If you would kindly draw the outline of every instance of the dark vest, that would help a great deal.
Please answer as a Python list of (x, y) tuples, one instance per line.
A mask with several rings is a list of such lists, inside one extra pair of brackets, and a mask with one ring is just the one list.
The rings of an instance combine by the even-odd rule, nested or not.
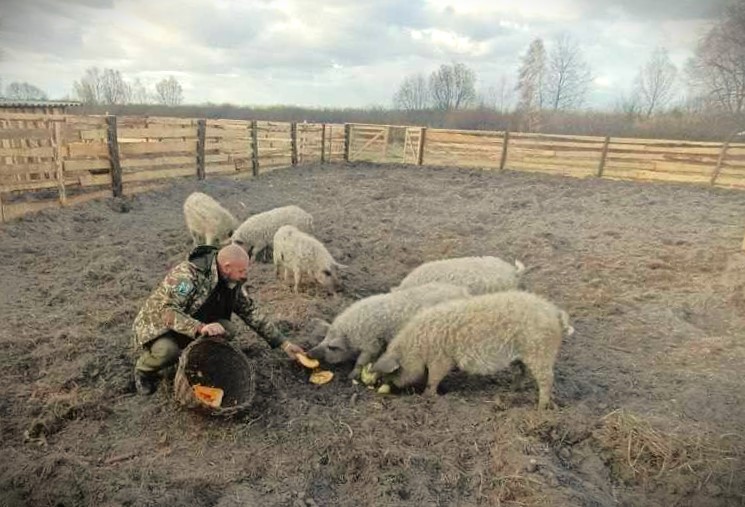
[[(240, 288), (240, 285), (232, 289), (228, 287), (226, 280), (220, 277), (217, 284), (204, 303), (192, 316), (196, 319), (206, 323), (216, 322), (217, 320), (224, 319), (229, 320), (233, 312), (233, 304)], [(193, 251), (188, 260), (208, 276), (217, 257), (217, 248), (208, 246), (200, 246)]]

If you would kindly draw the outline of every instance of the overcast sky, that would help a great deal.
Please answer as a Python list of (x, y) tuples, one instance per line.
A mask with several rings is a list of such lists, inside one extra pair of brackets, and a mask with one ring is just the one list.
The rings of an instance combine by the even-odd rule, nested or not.
[(417, 72), (430, 73), (442, 63), (463, 62), (476, 71), (480, 90), (496, 85), (503, 74), (514, 82), (520, 58), (533, 38), (542, 37), (549, 48), (554, 37), (565, 32), (580, 43), (595, 78), (588, 105), (600, 108), (613, 104), (620, 94), (627, 91), (639, 67), (657, 46), (667, 47), (674, 62), (682, 67), (724, 0), (276, 0), (1, 0), (0, 5), (0, 77), (5, 85), (12, 81), (29, 81), (57, 99), (72, 94), (72, 84), (90, 66), (118, 68), (129, 81), (138, 77), (148, 86), (172, 74), (182, 83), (187, 103), (292, 104), (307, 106), (388, 106), (403, 76)]

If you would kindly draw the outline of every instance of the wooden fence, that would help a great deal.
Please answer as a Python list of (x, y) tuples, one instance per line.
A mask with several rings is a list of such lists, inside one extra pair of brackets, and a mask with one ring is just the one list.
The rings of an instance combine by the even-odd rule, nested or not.
[(63, 206), (96, 198), (136, 193), (164, 185), (172, 178), (191, 177), (202, 179), (214, 175), (241, 175), (256, 176), (280, 167), (312, 162), (338, 162), (344, 160), (345, 125), (339, 124), (280, 123), (276, 122), (169, 118), (61, 115), (0, 112), (0, 218), (4, 221), (41, 209)]
[(745, 189), (745, 143), (721, 142), (689, 142), (685, 141), (537, 134), (509, 132), (476, 131), (387, 126), (351, 125), (349, 160), (362, 160), (480, 168), (488, 170), (509, 170), (530, 171), (576, 177), (598, 177), (616, 179), (693, 183)]
[(288, 123), (260, 121), (10, 113), (0, 111), (0, 218), (5, 221), (36, 210), (75, 203), (105, 196), (131, 194), (166, 184), (171, 178), (188, 177), (203, 179), (215, 175), (239, 175), (256, 176), (280, 167), (315, 162), (361, 161), (473, 167), (489, 170), (534, 171), (567, 176), (693, 183), (745, 189), (745, 143), (713, 143), (619, 138), (437, 129), (392, 125)]

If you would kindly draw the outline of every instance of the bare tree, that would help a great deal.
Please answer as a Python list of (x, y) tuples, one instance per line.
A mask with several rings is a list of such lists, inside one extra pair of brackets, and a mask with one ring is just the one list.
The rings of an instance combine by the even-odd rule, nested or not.
[(710, 101), (713, 106), (720, 110), (735, 114), (745, 112), (745, 1), (740, 0), (726, 8), (718, 21), (700, 42), (689, 67), (689, 75), (695, 90)]
[(464, 108), (474, 101), (476, 96), (475, 87), (476, 77), (474, 71), (462, 63), (454, 63), (450, 65), (441, 65), (439, 69), (431, 74), (429, 80), (429, 91), (434, 107), (443, 110), (455, 110)]
[(26, 82), (12, 82), (7, 87), (5, 97), (17, 100), (45, 100), (48, 98), (46, 93), (38, 87)]
[(629, 94), (623, 94), (616, 100), (614, 111), (620, 113), (630, 118), (637, 118), (641, 113), (641, 106), (639, 94), (635, 89)]
[(430, 104), (429, 92), (426, 79), (423, 74), (420, 73), (406, 77), (395, 94), (393, 99), (394, 107), (405, 110), (422, 110), (428, 108)]
[(103, 94), (102, 89), (102, 76), (100, 70), (96, 67), (87, 68), (84, 75), (79, 81), (74, 82), (73, 86), (74, 92), (78, 99), (85, 104), (97, 104), (101, 103)]
[(649, 118), (654, 113), (662, 109), (669, 103), (673, 96), (677, 70), (675, 66), (670, 60), (667, 50), (663, 48), (658, 48), (653, 53), (647, 63), (641, 68), (637, 77), (635, 93), (638, 93), (642, 114)]
[(156, 84), (156, 94), (158, 102), (165, 105), (172, 106), (181, 104), (183, 100), (182, 87), (173, 75), (168, 78), (162, 80)]
[(104, 69), (102, 73), (97, 67), (86, 68), (85, 75), (78, 81), (73, 84), (74, 92), (80, 101), (86, 104), (125, 104), (130, 102), (131, 94), (131, 86), (124, 80), (120, 71), (112, 69)]
[(590, 67), (584, 59), (581, 49), (576, 41), (572, 40), (566, 33), (557, 38), (549, 56), (546, 74), (545, 85), (546, 97), (549, 102), (548, 105), (554, 110), (567, 110), (581, 107), (585, 100), (590, 85), (592, 81), (592, 73)]
[(152, 102), (152, 95), (137, 77), (130, 87), (131, 89), (131, 95), (130, 99), (131, 103), (136, 104), (148, 104)]
[(102, 95), (101, 99), (104, 104), (125, 104), (130, 102), (131, 90), (129, 84), (124, 81), (120, 71), (112, 69), (105, 69), (102, 76)]
[(502, 74), (498, 80), (496, 85), (490, 86), (480, 94), (480, 103), (482, 107), (492, 109), (500, 113), (504, 113), (510, 110), (514, 103), (514, 91), (515, 87), (511, 83), (507, 75)]
[(540, 112), (543, 108), (544, 102), (546, 67), (546, 53), (542, 39), (538, 38), (532, 41), (527, 52), (523, 57), (518, 77), (517, 89), (519, 96), (518, 109), (525, 115), (527, 131), (537, 130), (540, 117)]

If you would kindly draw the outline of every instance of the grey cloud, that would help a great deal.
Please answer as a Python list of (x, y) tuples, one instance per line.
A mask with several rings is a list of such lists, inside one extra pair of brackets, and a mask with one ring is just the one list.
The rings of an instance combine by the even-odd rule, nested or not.
[(583, 13), (590, 17), (608, 18), (617, 16), (621, 13), (643, 21), (702, 19), (708, 19), (715, 18), (722, 6), (726, 5), (727, 0), (579, 0)]

